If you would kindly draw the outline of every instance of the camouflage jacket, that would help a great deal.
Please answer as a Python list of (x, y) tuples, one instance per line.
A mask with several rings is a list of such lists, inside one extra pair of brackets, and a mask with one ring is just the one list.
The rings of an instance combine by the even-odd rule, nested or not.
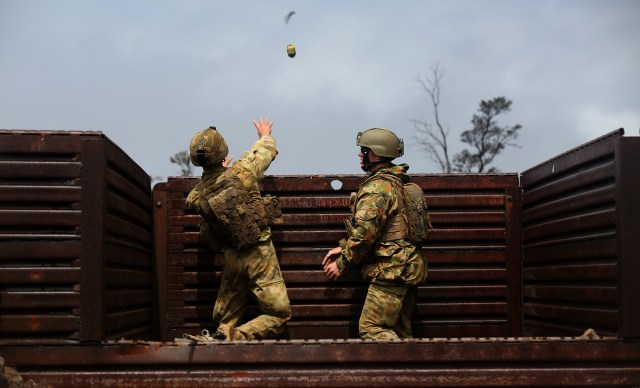
[(348, 239), (341, 240), (342, 254), (336, 261), (339, 269), (343, 271), (346, 267), (353, 267), (362, 263), (362, 274), (374, 282), (391, 284), (404, 283), (408, 285), (415, 285), (425, 282), (427, 270), (427, 264), (420, 248), (403, 239), (391, 241), (380, 241), (379, 238), (384, 232), (387, 220), (397, 214), (402, 193), (397, 192), (390, 181), (381, 176), (382, 173), (392, 174), (399, 177), (404, 183), (410, 179), (406, 173), (409, 165), (403, 164), (381, 168), (369, 176), (359, 188), (352, 205), (352, 211), (351, 228)]
[[(258, 182), (263, 176), (265, 172), (275, 158), (277, 154), (275, 139), (270, 136), (264, 136), (258, 140), (252, 145), (251, 149), (247, 151), (236, 161), (229, 167), (249, 191), (252, 196), (260, 196), (259, 186)], [(203, 172), (202, 181), (205, 186), (214, 185), (224, 178), (224, 172), (227, 168), (221, 165), (206, 167)], [(186, 200), (186, 210), (191, 212), (200, 214), (199, 210), (201, 193), (195, 187), (189, 194)], [(261, 241), (267, 241), (271, 236), (271, 231), (268, 226), (262, 232)]]

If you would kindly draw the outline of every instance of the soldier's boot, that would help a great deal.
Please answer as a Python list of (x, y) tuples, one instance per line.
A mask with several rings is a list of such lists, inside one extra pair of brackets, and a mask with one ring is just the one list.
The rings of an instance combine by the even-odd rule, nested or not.
[(233, 326), (228, 324), (220, 324), (213, 336), (216, 339), (229, 341), (240, 340), (244, 339), (244, 337), (241, 333), (237, 332)]

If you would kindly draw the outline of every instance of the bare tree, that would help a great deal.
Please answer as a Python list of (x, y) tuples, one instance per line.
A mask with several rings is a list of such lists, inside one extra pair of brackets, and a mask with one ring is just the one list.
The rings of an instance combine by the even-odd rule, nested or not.
[(419, 119), (412, 119), (411, 121), (418, 132), (424, 136), (414, 136), (416, 141), (424, 150), (428, 158), (438, 164), (443, 172), (448, 173), (452, 172), (452, 166), (449, 155), (449, 150), (447, 140), (449, 133), (449, 127), (445, 125), (441, 122), (439, 113), (441, 84), (445, 74), (445, 72), (438, 63), (431, 68), (431, 77), (419, 76), (417, 80), (425, 92), (429, 95), (433, 111), (435, 126), (423, 117)]
[(495, 117), (510, 110), (512, 102), (504, 97), (496, 97), (488, 101), (481, 101), (479, 110), (482, 115), (474, 114), (472, 119), (473, 129), (462, 132), (460, 136), (460, 141), (472, 147), (455, 154), (452, 161), (448, 141), (450, 128), (442, 123), (439, 111), (441, 86), (445, 73), (437, 63), (431, 70), (431, 77), (418, 77), (418, 82), (430, 98), (434, 119), (433, 123), (424, 118), (411, 120), (419, 135), (413, 137), (426, 153), (427, 158), (435, 162), (444, 173), (459, 172), (495, 172), (499, 170), (494, 167), (488, 168), (498, 154), (508, 146), (520, 147), (514, 142), (517, 138), (521, 125), (517, 124), (510, 127), (498, 126)]
[[(475, 172), (482, 173), (492, 163), (494, 159), (505, 147), (510, 146), (520, 147), (514, 141), (518, 136), (518, 132), (522, 126), (518, 124), (511, 126), (499, 126), (494, 118), (503, 113), (509, 112), (512, 102), (504, 97), (496, 97), (488, 101), (481, 101), (479, 109), (482, 115), (474, 114), (472, 119), (473, 129), (462, 132), (461, 137), (462, 142), (470, 145), (475, 151), (464, 150), (456, 155), (454, 159), (455, 171), (466, 172)], [(497, 168), (492, 167), (485, 172), (497, 172)]]
[(180, 172), (181, 176), (194, 176), (194, 170), (192, 165), (190, 161), (190, 156), (189, 152), (185, 150), (186, 151), (181, 151), (175, 154), (174, 156), (170, 157), (170, 163), (177, 164), (180, 168)]

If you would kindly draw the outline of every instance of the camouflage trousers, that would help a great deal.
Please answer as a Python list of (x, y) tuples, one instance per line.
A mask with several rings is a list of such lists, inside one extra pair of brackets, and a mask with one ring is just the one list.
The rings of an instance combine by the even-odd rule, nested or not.
[(359, 331), (361, 339), (385, 339), (412, 338), (411, 325), (411, 319), (415, 309), (417, 293), (417, 287), (383, 285), (372, 282), (369, 287), (359, 322)]
[[(233, 327), (233, 338), (229, 340), (248, 340), (270, 338), (282, 333), (285, 323), (291, 318), (291, 312), (289, 299), (273, 244), (269, 241), (241, 250), (225, 249), (224, 256), (224, 265), (220, 287), (213, 311), (213, 320), (218, 323)], [(262, 314), (246, 323), (240, 325), (244, 315), (251, 294), (253, 295)]]

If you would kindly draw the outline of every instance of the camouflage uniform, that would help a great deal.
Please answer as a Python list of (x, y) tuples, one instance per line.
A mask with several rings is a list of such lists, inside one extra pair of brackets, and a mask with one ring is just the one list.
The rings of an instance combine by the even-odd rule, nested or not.
[(388, 219), (397, 213), (401, 198), (388, 178), (382, 177), (383, 173), (396, 175), (404, 182), (410, 180), (406, 172), (409, 167), (405, 164), (381, 168), (370, 175), (360, 187), (352, 205), (354, 218), (349, 233), (349, 238), (339, 242), (343, 252), (336, 260), (339, 271), (362, 263), (362, 275), (371, 281), (359, 323), (359, 331), (361, 338), (385, 339), (411, 338), (411, 319), (415, 306), (417, 294), (417, 286), (426, 280), (427, 272), (427, 263), (421, 248), (403, 239), (384, 242), (384, 234)]
[[(254, 246), (238, 250), (227, 244), (216, 240), (214, 236), (210, 236), (214, 246), (221, 243), (224, 254), (224, 265), (220, 287), (213, 311), (213, 320), (223, 326), (234, 328), (231, 340), (247, 340), (269, 338), (283, 332), (285, 323), (291, 318), (290, 303), (274, 247), (271, 240), (271, 231), (268, 226), (263, 229), (259, 242)], [(258, 182), (277, 154), (274, 139), (270, 136), (264, 136), (253, 144), (252, 148), (230, 167), (234, 173), (253, 196), (260, 196)], [(219, 164), (204, 169), (202, 179), (205, 186), (213, 185), (223, 178), (226, 167)], [(244, 315), (249, 297), (249, 291), (253, 294), (263, 314), (248, 322), (238, 326)], [(186, 209), (198, 213), (201, 193), (196, 188), (190, 192), (186, 201)]]

